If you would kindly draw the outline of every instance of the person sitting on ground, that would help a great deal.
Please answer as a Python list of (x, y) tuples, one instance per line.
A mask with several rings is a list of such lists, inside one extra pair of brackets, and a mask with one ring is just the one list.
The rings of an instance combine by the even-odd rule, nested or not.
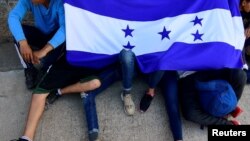
[[(229, 115), (235, 118), (243, 111), (237, 106), (237, 102), (240, 100), (246, 81), (246, 76), (245, 72), (241, 69), (233, 69), (225, 68), (223, 69), (215, 70), (211, 70), (192, 72), (190, 71), (180, 72), (179, 88), (181, 101), (181, 107), (183, 115), (185, 119), (205, 126), (210, 125), (241, 125), (236, 119), (228, 119)], [(224, 81), (222, 84), (218, 84), (219, 86), (205, 86), (209, 89), (215, 89), (215, 91), (206, 91), (206, 93), (213, 94), (214, 92), (219, 93), (224, 93), (229, 96), (229, 94), (233, 94), (236, 98), (236, 104), (232, 111), (229, 111), (220, 116), (216, 116), (211, 113), (208, 113), (202, 106), (203, 103), (200, 103), (200, 97), (201, 95), (199, 87), (197, 87), (197, 83), (203, 82), (210, 83), (216, 80)], [(228, 83), (228, 85), (233, 88), (230, 92), (228, 89), (223, 90), (220, 85), (225, 85), (224, 82)], [(219, 107), (210, 110), (217, 110), (222, 109)], [(210, 103), (213, 101), (208, 101), (206, 102)], [(214, 106), (210, 106), (211, 109)], [(229, 104), (231, 103), (226, 103)]]
[[(26, 85), (29, 90), (35, 87), (38, 81), (37, 78), (39, 77), (37, 68), (41, 68), (41, 72), (46, 71), (49, 66), (53, 63), (61, 56), (65, 49), (65, 23), (63, 1), (61, 0), (19, 0), (15, 6), (10, 12), (8, 18), (8, 22), (9, 28), (15, 40), (15, 44), (18, 48), (21, 56), (25, 63), (24, 67), (26, 67), (24, 71), (26, 79)], [(35, 26), (31, 26), (22, 24), (22, 21), (28, 11), (31, 11), (34, 21)], [(39, 65), (39, 67), (34, 67), (34, 64)]]
[(93, 70), (85, 68), (74, 67), (68, 64), (64, 55), (49, 69), (48, 73), (44, 75), (44, 77), (38, 85), (33, 92), (31, 104), (23, 136), (15, 141), (32, 141), (34, 138), (35, 132), (45, 107), (48, 107), (52, 104), (60, 97), (65, 94), (81, 93), (82, 101), (85, 112), (88, 128), (89, 137), (89, 141), (99, 141), (99, 130), (97, 114), (96, 109), (95, 99), (96, 95), (105, 89), (118, 79), (120, 79), (119, 76), (120, 76), (118, 71), (116, 65), (113, 65), (103, 69), (104, 70)]

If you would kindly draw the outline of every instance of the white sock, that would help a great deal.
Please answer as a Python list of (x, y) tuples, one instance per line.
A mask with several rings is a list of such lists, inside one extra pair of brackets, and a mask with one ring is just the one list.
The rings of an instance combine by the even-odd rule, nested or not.
[(22, 136), (21, 139), (26, 139), (24, 140), (33, 141), (28, 137), (26, 136)]
[(62, 95), (61, 89), (57, 89), (57, 93), (60, 95)]

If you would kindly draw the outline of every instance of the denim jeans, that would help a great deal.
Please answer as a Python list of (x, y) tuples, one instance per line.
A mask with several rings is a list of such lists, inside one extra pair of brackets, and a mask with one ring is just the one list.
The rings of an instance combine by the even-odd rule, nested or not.
[[(135, 55), (131, 50), (127, 50), (123, 49), (120, 53), (119, 55), (120, 63), (121, 63), (122, 79), (123, 88), (126, 90), (131, 90), (132, 86), (133, 78), (137, 73), (136, 72), (136, 68), (138, 67), (136, 64), (135, 59)], [(147, 80), (146, 78), (147, 83), (149, 86), (149, 88), (155, 88), (161, 79), (164, 73), (164, 71), (157, 71), (150, 73), (146, 74), (147, 76)]]
[[(27, 25), (22, 25), (23, 31), (25, 35), (27, 41), (33, 51), (39, 50), (43, 48), (47, 43), (54, 35), (56, 31), (52, 32), (52, 33), (47, 35), (42, 33), (40, 30), (35, 27)], [(41, 62), (41, 67), (43, 70), (47, 70), (47, 68), (57, 60), (65, 51), (65, 42), (63, 43), (52, 51), (48, 53), (45, 57), (40, 60)], [(32, 68), (34, 64), (26, 62), (27, 68)], [(19, 49), (20, 47), (16, 40), (15, 42), (17, 45)]]
[(133, 76), (134, 78), (135, 72), (135, 55), (131, 50), (127, 50), (123, 49), (120, 53), (119, 55), (119, 59), (121, 64), (122, 77), (122, 81), (123, 87), (125, 90), (131, 90), (132, 86)]
[(120, 77), (119, 70), (116, 68), (118, 67), (113, 67), (104, 71), (99, 75), (98, 76), (101, 82), (101, 86), (98, 88), (92, 91), (90, 91), (81, 94), (83, 107), (84, 107), (86, 117), (88, 128), (89, 135), (90, 134), (94, 132), (98, 132), (99, 129), (98, 120), (96, 109), (95, 97), (101, 92), (103, 91), (116, 81), (120, 79)]
[(170, 124), (170, 128), (172, 132), (175, 141), (176, 140), (182, 140), (182, 124), (180, 114), (179, 104), (178, 93), (178, 76), (176, 71), (165, 71), (165, 73), (160, 83), (163, 95), (164, 95), (165, 105), (169, 119)]
[(147, 78), (147, 83), (150, 89), (151, 88), (155, 88), (161, 80), (165, 72), (165, 71), (160, 70), (158, 71), (157, 71), (147, 74), (148, 78), (147, 76), (148, 80)]

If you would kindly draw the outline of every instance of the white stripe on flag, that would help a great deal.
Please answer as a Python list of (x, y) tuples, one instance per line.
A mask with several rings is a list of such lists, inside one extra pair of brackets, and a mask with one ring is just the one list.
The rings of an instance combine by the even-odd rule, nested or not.
[[(227, 43), (233, 46), (237, 49), (242, 50), (244, 42), (244, 29), (239, 27), (243, 26), (241, 17), (231, 17), (230, 11), (222, 9), (209, 10), (192, 14), (185, 14), (174, 17), (161, 19), (156, 21), (139, 22), (135, 21), (127, 21), (104, 16), (95, 14), (80, 8), (74, 7), (66, 3), (65, 4), (66, 16), (67, 50), (90, 52), (100, 54), (106, 54), (110, 55), (119, 53), (128, 42), (136, 48), (132, 48), (136, 55), (141, 55), (149, 53), (165, 51), (175, 42), (181, 42), (189, 44), (194, 44), (212, 42), (222, 42)], [(167, 31), (171, 31), (169, 34), (170, 39), (161, 40), (161, 35), (157, 33), (164, 31), (163, 30), (164, 25)], [(128, 24), (130, 29), (135, 29), (132, 33), (133, 37), (129, 36), (126, 37), (122, 29), (126, 29)], [(195, 34), (198, 29), (200, 34), (204, 34), (201, 40), (194, 40), (194, 36), (191, 34)], [(197, 16), (202, 19), (202, 25), (196, 24), (195, 27), (192, 21)], [(235, 26), (235, 30), (231, 28)]]

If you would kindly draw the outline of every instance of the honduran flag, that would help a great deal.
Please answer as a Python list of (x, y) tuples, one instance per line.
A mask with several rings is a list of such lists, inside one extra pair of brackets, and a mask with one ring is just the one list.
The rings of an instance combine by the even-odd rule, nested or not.
[(118, 60), (120, 51), (124, 49), (131, 50), (135, 53), (137, 62), (141, 70), (146, 73), (158, 70), (192, 70), (217, 69), (225, 67), (234, 68), (241, 68), (243, 64), (241, 54), (245, 38), (242, 20), (239, 9), (239, 0), (65, 0), (66, 29), (67, 59), (71, 65), (95, 68), (101, 68), (111, 64)]

